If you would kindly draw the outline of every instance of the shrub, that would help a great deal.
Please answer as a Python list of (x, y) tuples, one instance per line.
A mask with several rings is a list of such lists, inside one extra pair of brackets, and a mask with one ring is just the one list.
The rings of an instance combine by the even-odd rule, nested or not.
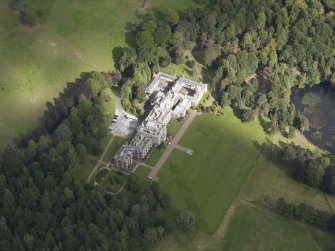
[(180, 213), (176, 220), (178, 227), (185, 231), (187, 231), (191, 230), (195, 223), (195, 219), (192, 213), (188, 211), (183, 211), (185, 212)]

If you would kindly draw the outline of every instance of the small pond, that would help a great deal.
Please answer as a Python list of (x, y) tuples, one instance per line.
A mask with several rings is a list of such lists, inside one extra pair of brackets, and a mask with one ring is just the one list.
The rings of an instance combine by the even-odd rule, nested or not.
[(308, 118), (310, 125), (310, 130), (303, 133), (310, 141), (316, 145), (321, 148), (329, 151), (335, 154), (335, 90), (328, 84), (322, 84), (316, 86), (304, 88), (305, 89), (295, 88), (292, 89), (292, 97), (291, 99), (297, 109)]

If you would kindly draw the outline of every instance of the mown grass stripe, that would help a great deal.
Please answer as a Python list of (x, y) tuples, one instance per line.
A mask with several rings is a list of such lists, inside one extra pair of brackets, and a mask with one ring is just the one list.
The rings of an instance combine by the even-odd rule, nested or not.
[(231, 109), (225, 109), (225, 115), (222, 117), (206, 114), (196, 118), (184, 136), (180, 141), (181, 145), (192, 148), (194, 151), (193, 157), (178, 151), (174, 151), (160, 172), (159, 177), (159, 182), (163, 190), (171, 194), (173, 208), (180, 210), (190, 210), (196, 215), (198, 224), (197, 227), (201, 232), (213, 233), (222, 219), (229, 207), (231, 203), (240, 190), (252, 168), (252, 165), (257, 157), (259, 151), (255, 148), (253, 140), (261, 141), (265, 138), (262, 130), (257, 121), (246, 124), (242, 123), (233, 116)]

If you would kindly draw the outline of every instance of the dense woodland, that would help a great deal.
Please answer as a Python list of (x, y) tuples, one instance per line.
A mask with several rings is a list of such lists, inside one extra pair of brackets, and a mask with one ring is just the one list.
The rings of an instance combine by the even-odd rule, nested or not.
[[(235, 109), (251, 110), (257, 115), (271, 118), (268, 128), (269, 132), (288, 131), (291, 125), (302, 131), (308, 130), (308, 121), (304, 116), (297, 112), (290, 102), (291, 87), (298, 86), (314, 85), (324, 81), (328, 81), (335, 85), (335, 41), (333, 37), (335, 29), (335, 2), (326, 0), (288, 1), (260, 0), (252, 1), (239, 0), (235, 1), (221, 0), (207, 8), (205, 7), (183, 13), (178, 13), (172, 10), (161, 12), (151, 12), (145, 15), (143, 21), (133, 26), (136, 33), (136, 46), (124, 48), (116, 59), (116, 67), (121, 73), (130, 79), (123, 85), (126, 94), (123, 102), (126, 107), (140, 114), (143, 99), (145, 82), (144, 78), (138, 81), (138, 70), (149, 66), (153, 73), (167, 66), (172, 62), (176, 64), (186, 64), (192, 68), (199, 63), (206, 65), (214, 74), (210, 80), (213, 91), (219, 94), (219, 101), (221, 105), (232, 105)], [(197, 61), (189, 60), (185, 55), (191, 51)], [(245, 79), (256, 72), (257, 76), (246, 83)]]
[[(110, 89), (106, 88), (108, 83), (103, 74), (93, 72), (88, 74), (82, 85), (86, 85), (85, 92), (69, 106), (67, 115), (54, 131), (49, 131), (35, 140), (30, 140), (26, 147), (8, 146), (0, 155), (0, 237), (0, 250), (147, 250), (149, 246), (161, 239), (165, 233), (167, 227), (162, 216), (163, 210), (169, 206), (169, 199), (167, 195), (161, 195), (156, 183), (150, 186), (142, 184), (136, 176), (131, 176), (128, 180), (127, 186), (121, 195), (115, 196), (89, 184), (85, 184), (76, 177), (76, 173), (80, 172), (83, 163), (87, 157), (87, 152), (95, 154), (100, 152), (100, 143), (106, 132), (106, 127), (110, 117), (104, 105), (110, 98)], [(55, 111), (48, 116), (53, 117)]]

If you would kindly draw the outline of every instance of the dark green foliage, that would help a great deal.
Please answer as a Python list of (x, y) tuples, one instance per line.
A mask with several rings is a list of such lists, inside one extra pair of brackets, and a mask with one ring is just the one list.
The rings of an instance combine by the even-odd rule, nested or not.
[[(89, 100), (83, 96), (81, 96), (78, 105), (75, 107), (71, 108), (69, 117), (64, 120), (64, 125), (61, 127), (65, 127), (69, 128), (72, 134), (74, 144), (83, 144), (86, 148), (88, 152), (95, 154), (99, 154), (101, 151), (100, 143), (103, 138), (106, 134), (106, 129), (108, 121), (105, 120), (104, 116), (103, 111), (100, 106), (96, 103)], [(95, 100), (101, 102), (100, 97)], [(83, 154), (81, 154), (81, 159), (83, 158)], [(55, 133), (57, 135), (57, 129)]]
[(179, 16), (178, 14), (175, 10), (171, 9), (167, 9), (169, 10), (165, 10), (162, 14), (163, 14), (163, 20), (168, 24), (173, 27), (174, 26), (179, 22)]
[(142, 85), (146, 85), (147, 84), (151, 77), (151, 73), (150, 69), (147, 64), (138, 64), (134, 67), (133, 72), (133, 81)]
[(194, 0), (195, 3), (203, 5), (207, 5), (209, 2), (209, 0)]
[(163, 195), (160, 201), (160, 205), (165, 209), (169, 208), (171, 203), (171, 200), (168, 194), (163, 194)]
[(211, 66), (214, 60), (218, 58), (221, 54), (220, 47), (217, 45), (211, 45), (206, 48), (205, 47), (204, 54), (204, 58), (203, 56), (204, 64), (207, 66)]
[(306, 171), (307, 181), (310, 185), (317, 187), (320, 187), (325, 173), (325, 167), (320, 160), (313, 160), (309, 162), (308, 167)]
[(285, 217), (302, 221), (322, 229), (335, 230), (334, 226), (332, 224), (335, 215), (330, 215), (328, 212), (322, 211), (316, 209), (311, 206), (301, 203), (297, 206), (293, 204), (286, 202), (283, 198), (279, 198), (276, 204), (276, 209), (279, 214)]
[(186, 62), (186, 63), (188, 67), (193, 68), (196, 66), (196, 62), (193, 60), (189, 61)]
[(193, 226), (194, 228), (195, 223), (195, 219), (192, 213), (188, 211), (183, 211), (185, 212), (180, 213), (176, 220), (178, 227), (182, 229), (183, 230), (188, 231), (192, 229)]
[(105, 78), (110, 87), (114, 86), (117, 87), (120, 82), (122, 78), (121, 72), (117, 70), (115, 70), (110, 73), (105, 73)]
[(127, 47), (123, 48), (120, 56), (116, 61), (116, 67), (122, 72), (129, 67), (130, 67), (136, 63), (137, 59), (136, 51), (132, 48)]
[(93, 96), (98, 96), (102, 90), (104, 90), (108, 85), (105, 78), (103, 74), (98, 72), (92, 71), (94, 72), (90, 72), (87, 77), (87, 82), (90, 88), (93, 93)]
[(67, 125), (63, 124), (61, 124), (55, 131), (54, 136), (55, 134), (55, 140), (56, 142), (67, 141), (71, 141), (72, 139), (72, 133), (70, 129)]
[(147, 84), (151, 77), (151, 72), (149, 66), (145, 64), (140, 63), (135, 65), (132, 71), (132, 78), (129, 79), (123, 84), (122, 89), (124, 96), (121, 102), (124, 109), (129, 112), (137, 115), (142, 116), (144, 112), (143, 109), (143, 103), (145, 99), (145, 89)]
[(246, 109), (242, 111), (242, 120), (245, 122), (249, 122), (254, 120), (255, 118), (255, 111), (251, 109)]
[(292, 126), (290, 126), (288, 134), (288, 138), (293, 139), (295, 136), (295, 128)]
[(154, 38), (152, 34), (149, 30), (143, 30), (145, 31), (140, 31), (137, 33), (136, 40), (137, 45), (139, 49), (141, 49), (148, 50), (148, 51), (153, 49), (154, 47)]
[(158, 54), (159, 60), (158, 58), (159, 62), (159, 66), (163, 67), (163, 68), (168, 66), (169, 64), (170, 66), (171, 61), (171, 57), (168, 51), (164, 48), (159, 48)]
[(165, 47), (168, 43), (171, 38), (171, 29), (169, 25), (165, 24), (160, 27), (157, 28), (155, 34), (155, 42), (157, 45)]

